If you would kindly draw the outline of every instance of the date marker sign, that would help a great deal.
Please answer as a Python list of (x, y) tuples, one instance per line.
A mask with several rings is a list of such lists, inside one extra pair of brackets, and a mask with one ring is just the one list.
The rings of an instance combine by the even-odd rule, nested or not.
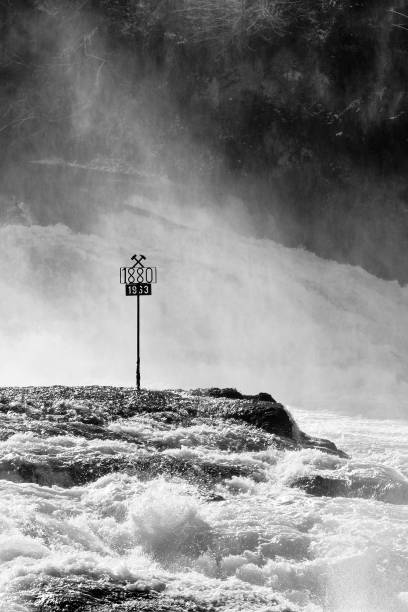
[(136, 388), (140, 392), (140, 300), (140, 296), (152, 295), (152, 284), (157, 283), (157, 268), (145, 266), (144, 262), (147, 258), (143, 255), (134, 255), (130, 258), (134, 265), (120, 268), (120, 283), (125, 285), (125, 296), (137, 296), (137, 352), (136, 375)]
[(125, 285), (125, 295), (129, 296), (144, 295), (152, 295), (152, 284), (157, 282), (157, 267), (138, 267), (122, 267), (120, 270), (120, 282)]

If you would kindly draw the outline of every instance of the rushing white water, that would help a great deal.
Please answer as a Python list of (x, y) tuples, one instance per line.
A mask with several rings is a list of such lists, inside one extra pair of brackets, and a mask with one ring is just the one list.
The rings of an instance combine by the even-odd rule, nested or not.
[[(218, 465), (239, 465), (254, 468), (254, 476), (235, 476), (221, 480), (216, 486), (217, 501), (204, 495), (200, 488), (178, 477), (162, 476), (144, 480), (116, 471), (86, 485), (67, 488), (12, 481), (10, 474), (0, 481), (0, 572), (1, 610), (5, 612), (29, 611), (20, 596), (32, 589), (37, 578), (77, 576), (126, 581), (136, 589), (165, 589), (166, 594), (194, 598), (224, 612), (290, 610), (337, 612), (401, 612), (408, 609), (408, 506), (401, 500), (381, 501), (371, 498), (311, 496), (290, 485), (294, 478), (319, 473), (338, 478), (390, 478), (407, 484), (408, 425), (400, 421), (376, 421), (296, 409), (292, 412), (302, 429), (316, 435), (330, 437), (352, 457), (345, 460), (313, 449), (294, 451), (276, 449), (273, 436), (265, 433), (258, 449), (254, 441), (250, 450), (245, 446), (251, 432), (250, 426), (229, 424), (153, 427), (148, 418), (132, 418), (111, 424), (110, 430), (159, 447), (164, 455), (189, 457), (194, 462), (204, 457)], [(88, 440), (75, 436), (40, 437), (33, 433), (17, 434), (0, 444), (1, 462), (17, 457), (40, 461), (49, 455), (72, 462), (76, 458), (130, 456), (135, 452), (132, 442)]]

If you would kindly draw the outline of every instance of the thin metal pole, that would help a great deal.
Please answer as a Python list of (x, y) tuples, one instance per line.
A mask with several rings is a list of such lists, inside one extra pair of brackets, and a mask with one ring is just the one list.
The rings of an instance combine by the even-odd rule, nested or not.
[(136, 385), (137, 391), (140, 391), (140, 297), (138, 293), (137, 295), (137, 354), (136, 377)]

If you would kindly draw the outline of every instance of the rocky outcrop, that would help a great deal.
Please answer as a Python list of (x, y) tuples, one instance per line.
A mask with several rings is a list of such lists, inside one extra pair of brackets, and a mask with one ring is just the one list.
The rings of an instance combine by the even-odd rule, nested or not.
[(82, 485), (96, 480), (110, 473), (121, 472), (131, 475), (135, 475), (142, 481), (149, 480), (162, 476), (179, 477), (200, 487), (204, 491), (211, 490), (217, 483), (236, 477), (250, 477), (255, 481), (259, 482), (265, 479), (262, 471), (244, 465), (231, 462), (227, 464), (221, 464), (214, 460), (208, 460), (198, 457), (175, 457), (162, 453), (153, 453), (139, 452), (136, 446), (133, 452), (130, 448), (128, 453), (112, 453), (107, 456), (102, 453), (95, 452), (89, 455), (78, 455), (76, 448), (70, 452), (62, 453), (57, 457), (46, 455), (23, 459), (19, 456), (11, 458), (0, 459), (0, 479), (16, 482), (29, 482), (38, 484), (42, 486), (56, 486), (67, 488), (77, 485)]
[(222, 388), (214, 387), (207, 389), (196, 389), (191, 391), (192, 395), (199, 395), (212, 397), (216, 398), (239, 399), (251, 399), (255, 401), (267, 401), (277, 403), (269, 393), (261, 392), (255, 395), (244, 395), (234, 388)]
[(358, 498), (373, 499), (397, 505), (404, 505), (408, 503), (408, 483), (390, 474), (383, 474), (379, 473), (374, 475), (370, 474), (351, 474), (346, 478), (336, 478), (326, 474), (315, 474), (301, 477), (294, 480), (290, 486), (301, 488), (307, 493), (314, 496)]
[(327, 439), (314, 437), (308, 435), (303, 432), (299, 432), (299, 439), (302, 447), (307, 448), (314, 448), (323, 452), (330, 454), (336, 455), (343, 458), (348, 458), (348, 454), (338, 448), (334, 443)]
[(0, 411), (7, 415), (3, 437), (23, 429), (34, 432), (45, 431), (50, 435), (62, 435), (67, 434), (80, 435), (90, 440), (97, 438), (127, 441), (137, 444), (144, 442), (119, 429), (105, 427), (110, 423), (126, 418), (147, 415), (156, 423), (168, 427), (182, 426), (188, 427), (200, 422), (217, 419), (250, 425), (258, 430), (258, 434), (252, 430), (259, 445), (262, 432), (275, 435), (276, 444), (289, 448), (313, 448), (342, 457), (348, 457), (330, 441), (312, 437), (300, 431), (288, 410), (266, 393), (245, 396), (235, 389), (199, 389), (188, 392), (180, 391), (142, 391), (138, 393), (133, 389), (112, 387), (57, 387), (3, 388), (0, 392)]
[(54, 612), (58, 611), (75, 612), (144, 612), (183, 612), (187, 610), (191, 612), (210, 612), (213, 608), (204, 604), (195, 602), (193, 598), (171, 597), (162, 594), (165, 588), (165, 584), (159, 580), (144, 581), (140, 580), (132, 582), (128, 581), (120, 583), (107, 580), (96, 580), (91, 577), (83, 577), (68, 576), (64, 577), (49, 577), (48, 581), (38, 580), (33, 584), (30, 595), (24, 598), (30, 605), (30, 609), (36, 612)]
[[(265, 431), (280, 437), (288, 439), (296, 446), (308, 448), (316, 448), (324, 452), (346, 458), (347, 454), (337, 448), (334, 443), (326, 439), (312, 437), (300, 431), (291, 415), (283, 405), (275, 401), (269, 393), (261, 393), (254, 395), (243, 395), (235, 389), (225, 389), (211, 388), (207, 390), (203, 389), (191, 391), (193, 396), (198, 395), (203, 398), (218, 398), (216, 403), (207, 402), (203, 399), (199, 410), (207, 413), (216, 415), (225, 419), (236, 419), (260, 428)], [(224, 397), (232, 401), (223, 401)]]
[[(296, 436), (296, 429), (293, 421), (283, 405), (277, 402), (268, 394), (261, 394), (253, 396), (243, 396), (235, 390), (227, 395), (218, 394), (214, 395), (213, 389), (209, 389), (208, 394), (201, 390), (201, 400), (198, 406), (198, 410), (202, 414), (217, 416), (224, 419), (236, 419), (260, 428), (267, 432), (295, 440)], [(206, 397), (215, 399), (207, 400)], [(270, 398), (265, 401), (264, 397)]]

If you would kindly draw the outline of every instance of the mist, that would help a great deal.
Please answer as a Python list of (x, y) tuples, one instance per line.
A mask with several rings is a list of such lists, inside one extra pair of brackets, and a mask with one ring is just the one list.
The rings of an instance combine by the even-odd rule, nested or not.
[[(231, 139), (216, 149), (204, 134), (215, 132), (207, 106), (218, 97), (217, 86), (208, 78), (213, 101), (198, 102), (185, 114), (171, 88), (169, 63), (173, 53), (177, 63), (179, 44), (168, 42), (166, 58), (159, 59), (148, 49), (133, 48), (115, 33), (114, 15), (103, 13), (104, 3), (36, 3), (28, 11), (21, 5), (9, 13), (4, 67), (16, 72), (2, 95), (7, 143), (1, 169), (2, 197), (0, 237), (0, 385), (103, 384), (133, 386), (135, 378), (135, 302), (126, 299), (119, 281), (119, 267), (130, 264), (131, 254), (144, 253), (150, 266), (158, 266), (158, 282), (151, 297), (142, 298), (142, 385), (151, 388), (236, 387), (247, 393), (266, 391), (284, 403), (385, 417), (403, 416), (407, 385), (407, 289), (399, 283), (401, 267), (392, 267), (400, 244), (383, 243), (373, 260), (374, 246), (357, 233), (351, 242), (333, 243), (330, 227), (345, 214), (344, 208), (325, 216), (306, 188), (302, 196), (296, 187), (297, 209), (288, 207), (284, 197), (299, 166), (275, 182), (245, 165)], [(339, 232), (342, 236), (358, 217), (353, 213)], [(313, 164), (303, 150), (302, 160), (309, 169)], [(281, 167), (286, 153), (282, 150), (275, 167)], [(364, 176), (366, 186), (373, 172), (372, 167)], [(276, 134), (273, 147), (286, 139)], [(253, 142), (247, 139), (242, 146), (251, 149)], [(338, 183), (332, 193), (342, 192)], [(374, 271), (390, 280), (376, 278)]]
[(134, 251), (145, 253), (149, 264), (158, 266), (158, 282), (150, 296), (141, 299), (142, 331), (142, 385), (155, 388), (190, 388), (204, 386), (236, 386), (245, 392), (268, 391), (282, 401), (301, 406), (333, 408), (384, 417), (402, 415), (407, 382), (404, 367), (407, 357), (408, 345), (400, 331), (407, 325), (407, 291), (394, 282), (382, 281), (357, 268), (322, 260), (311, 254), (235, 233), (213, 215), (209, 217), (213, 225), (201, 228), (198, 222), (189, 226), (174, 223), (171, 207), (166, 217), (141, 216), (129, 211), (102, 216), (98, 234), (79, 234), (62, 225), (24, 227), (14, 224), (1, 228), (2, 323), (1, 328), (1, 380), (3, 385), (86, 384), (113, 384), (132, 386), (135, 379), (135, 301), (125, 299), (124, 288), (119, 283), (119, 266), (131, 264), (129, 256)]

